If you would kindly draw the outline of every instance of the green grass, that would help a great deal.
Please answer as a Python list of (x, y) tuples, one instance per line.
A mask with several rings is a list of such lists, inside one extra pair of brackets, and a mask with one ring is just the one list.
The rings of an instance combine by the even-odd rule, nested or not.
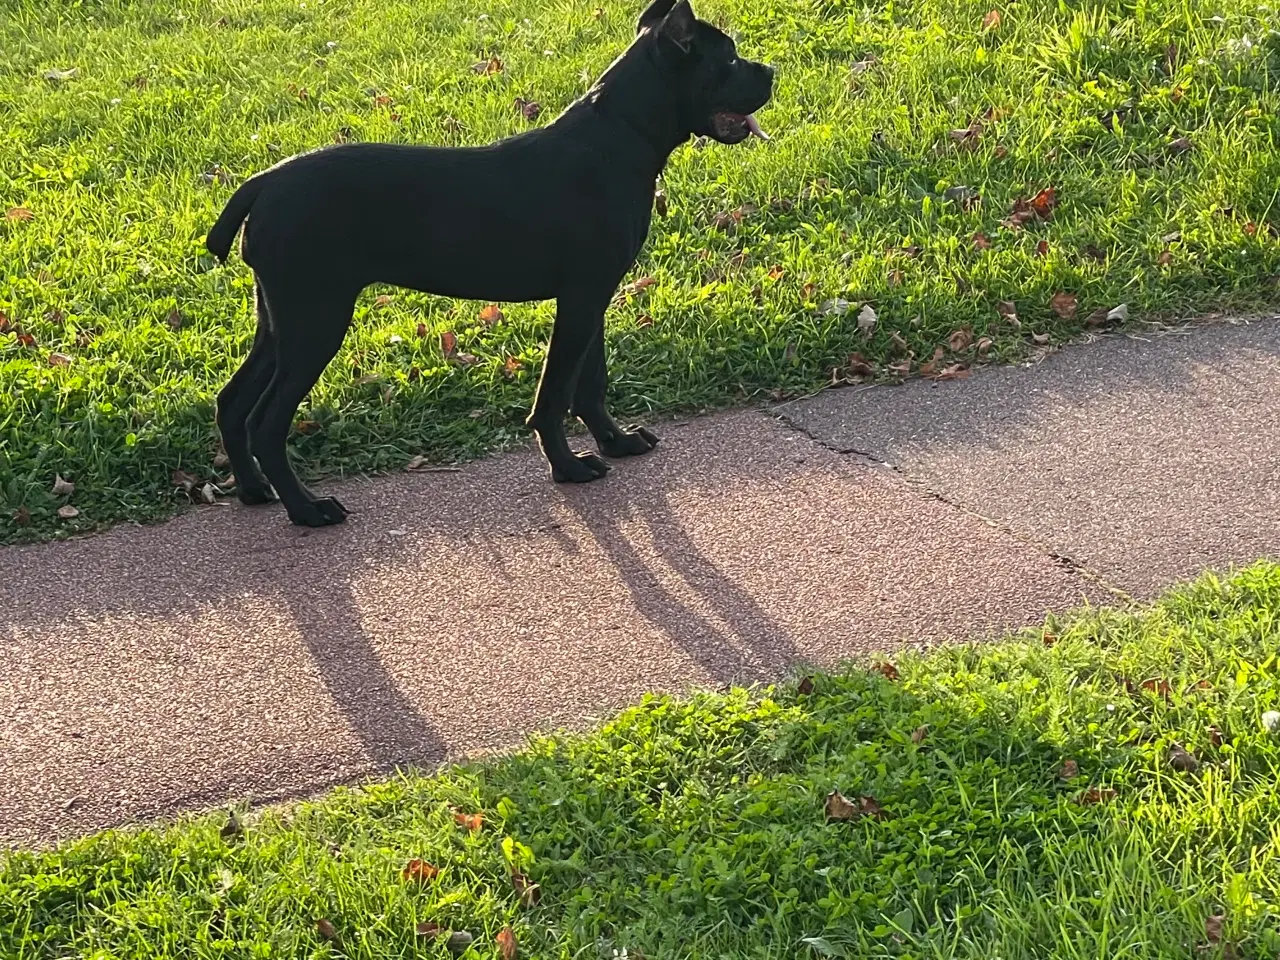
[[(808, 694), (795, 685), (678, 700), (653, 697), (590, 735), (539, 739), (518, 754), (425, 777), (409, 775), (286, 808), (241, 815), (242, 833), (223, 837), (226, 814), (204, 815), (164, 829), (110, 833), (0, 862), (0, 957), (15, 958), (445, 957), (445, 943), (414, 933), (423, 922), (474, 936), (471, 957), (495, 957), (498, 931), (511, 926), (524, 958), (877, 958), (1267, 958), (1280, 952), (1280, 733), (1265, 729), (1265, 712), (1280, 709), (1280, 564), (1260, 564), (1224, 581), (1206, 578), (1141, 612), (1093, 611), (995, 645), (957, 647), (897, 661), (898, 680), (862, 669), (815, 676)], [(824, 798), (832, 791), (875, 798), (887, 816), (844, 821), (824, 818)], [(511, 870), (539, 885), (540, 902), (522, 905)], [(401, 875), (414, 857), (440, 870), (425, 884)], [(1198, 758), (1194, 773), (1170, 766), (1175, 742)], [(484, 817), (474, 833), (456, 821), (457, 812)], [(326, 940), (319, 921), (326, 920), (341, 943)], [(1079, 776), (1062, 779), (1069, 760)]]
[[(678, 411), (812, 389), (857, 352), (884, 378), (909, 349), (917, 367), (943, 348), (940, 366), (984, 357), (1003, 360), (1025, 353), (1035, 335), (1057, 342), (1078, 333), (1093, 311), (1128, 303), (1133, 319), (1273, 302), (1280, 247), (1271, 229), (1280, 175), (1280, 43), (1274, 6), (1254, 0), (1138, 0), (1092, 4), (1031, 0), (1002, 5), (999, 27), (983, 30), (988, 0), (907, 0), (865, 6), (843, 0), (704, 0), (699, 11), (737, 31), (744, 52), (780, 66), (775, 100), (760, 116), (774, 143), (681, 149), (664, 177), (670, 210), (657, 221), (636, 272), (658, 283), (616, 305), (608, 319), (615, 401), (623, 415)], [(546, 123), (627, 43), (640, 5), (594, 0), (0, 0), (0, 209), (28, 208), (32, 219), (0, 219), (0, 444), (0, 542), (40, 538), (174, 509), (173, 470), (216, 478), (212, 397), (248, 350), (250, 278), (242, 263), (215, 269), (202, 238), (235, 182), (291, 153), (344, 138), (479, 144), (528, 127), (513, 100), (537, 99)], [(519, 439), (552, 315), (551, 305), (503, 305), (504, 321), (485, 326), (476, 304), (373, 289), (362, 302), (355, 331), (300, 416), (312, 426), (293, 448), (310, 476), (397, 468), (416, 454), (453, 458)], [(1051, 186), (1058, 194), (1053, 218), (1016, 231), (1000, 225), (1015, 201)], [(77, 519), (56, 520), (55, 475), (75, 481)], [(447, 363), (438, 342), (449, 331), (476, 364)], [(1061, 320), (1048, 306), (1058, 291), (1078, 297), (1075, 317)], [(867, 338), (854, 320), (863, 304), (873, 303), (880, 322)], [(950, 133), (995, 110), (980, 135), (959, 143)], [(718, 213), (754, 209), (730, 232), (714, 227)], [(496, 55), (505, 70), (480, 77), (471, 64)], [(1022, 326), (1001, 321), (998, 302), (1015, 301)], [(963, 185), (981, 196), (965, 206), (947, 200)], [(821, 304), (843, 296), (850, 311), (822, 313)]]

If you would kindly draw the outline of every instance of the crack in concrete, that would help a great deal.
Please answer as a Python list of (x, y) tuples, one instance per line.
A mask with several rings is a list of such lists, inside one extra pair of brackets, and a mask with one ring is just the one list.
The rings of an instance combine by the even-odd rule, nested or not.
[(927, 481), (907, 473), (895, 465), (880, 459), (869, 452), (830, 443), (784, 413), (766, 408), (763, 413), (777, 420), (787, 428), (826, 450), (843, 457), (855, 458), (858, 462), (887, 471), (916, 491), (953, 509), (959, 511), (1028, 546), (1049, 558), (1052, 562), (1109, 592), (1126, 604), (1136, 603), (1134, 597), (1084, 562), (1061, 552), (997, 519), (986, 515), (946, 496), (930, 486)]

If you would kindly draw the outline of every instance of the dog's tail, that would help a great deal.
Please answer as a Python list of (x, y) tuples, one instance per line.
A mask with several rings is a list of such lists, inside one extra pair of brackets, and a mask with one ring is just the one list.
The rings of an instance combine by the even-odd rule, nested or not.
[(264, 175), (260, 174), (244, 182), (231, 196), (206, 238), (206, 247), (220, 261), (224, 262), (228, 259), (232, 244), (242, 224), (248, 216), (253, 205), (264, 186)]

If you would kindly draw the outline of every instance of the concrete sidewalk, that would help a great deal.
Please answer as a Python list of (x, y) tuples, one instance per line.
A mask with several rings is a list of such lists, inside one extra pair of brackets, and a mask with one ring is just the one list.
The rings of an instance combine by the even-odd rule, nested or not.
[(204, 507), (158, 527), (124, 527), (84, 541), (5, 549), (0, 599), (0, 843), (27, 845), (248, 796), (259, 801), (297, 795), (408, 763), (425, 763), (516, 743), (530, 730), (581, 724), (652, 691), (776, 678), (792, 665), (996, 632), (1039, 620), (1047, 610), (1115, 600), (1114, 588), (1145, 597), (1171, 578), (1279, 553), (1280, 326), (1212, 326), (1149, 343), (1122, 340), (1073, 348), (1032, 369), (987, 369), (960, 383), (836, 391), (771, 412), (738, 412), (662, 429), (663, 444), (649, 457), (619, 464), (605, 481), (582, 488), (555, 487), (532, 450), (473, 463), (457, 473), (401, 475), (355, 484), (340, 495), (357, 512), (344, 527), (312, 532), (289, 528), (278, 508)]

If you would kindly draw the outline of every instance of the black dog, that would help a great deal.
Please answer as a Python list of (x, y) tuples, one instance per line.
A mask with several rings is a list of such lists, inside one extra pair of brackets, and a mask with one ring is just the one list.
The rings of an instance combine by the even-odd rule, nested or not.
[(658, 442), (650, 430), (620, 427), (607, 412), (603, 314), (623, 276), (632, 267), (649, 230), (656, 179), (674, 148), (696, 134), (734, 145), (761, 131), (752, 114), (771, 98), (773, 68), (739, 58), (732, 39), (695, 16), (687, 0), (654, 0), (639, 18), (636, 39), (587, 94), (546, 127), (480, 148), (440, 148), (377, 144), (342, 145), (298, 155), (248, 180), (232, 196), (207, 237), (209, 251), (225, 262), (240, 224), (246, 221), (241, 254), (255, 272), (258, 324), (251, 353), (218, 396), (217, 419), (243, 504), (260, 504), (279, 496), (292, 523), (315, 526), (342, 522), (347, 512), (335, 498), (317, 498), (300, 483), (289, 462), (285, 443), (296, 410), (340, 347), (360, 292), (371, 283), (384, 283), (455, 298), (512, 302), (557, 299), (557, 313), (532, 412), (528, 419), (557, 482), (585, 482), (603, 476), (609, 467), (600, 457), (571, 451), (562, 421), (568, 409), (588, 427), (603, 455), (613, 458), (645, 453)]

